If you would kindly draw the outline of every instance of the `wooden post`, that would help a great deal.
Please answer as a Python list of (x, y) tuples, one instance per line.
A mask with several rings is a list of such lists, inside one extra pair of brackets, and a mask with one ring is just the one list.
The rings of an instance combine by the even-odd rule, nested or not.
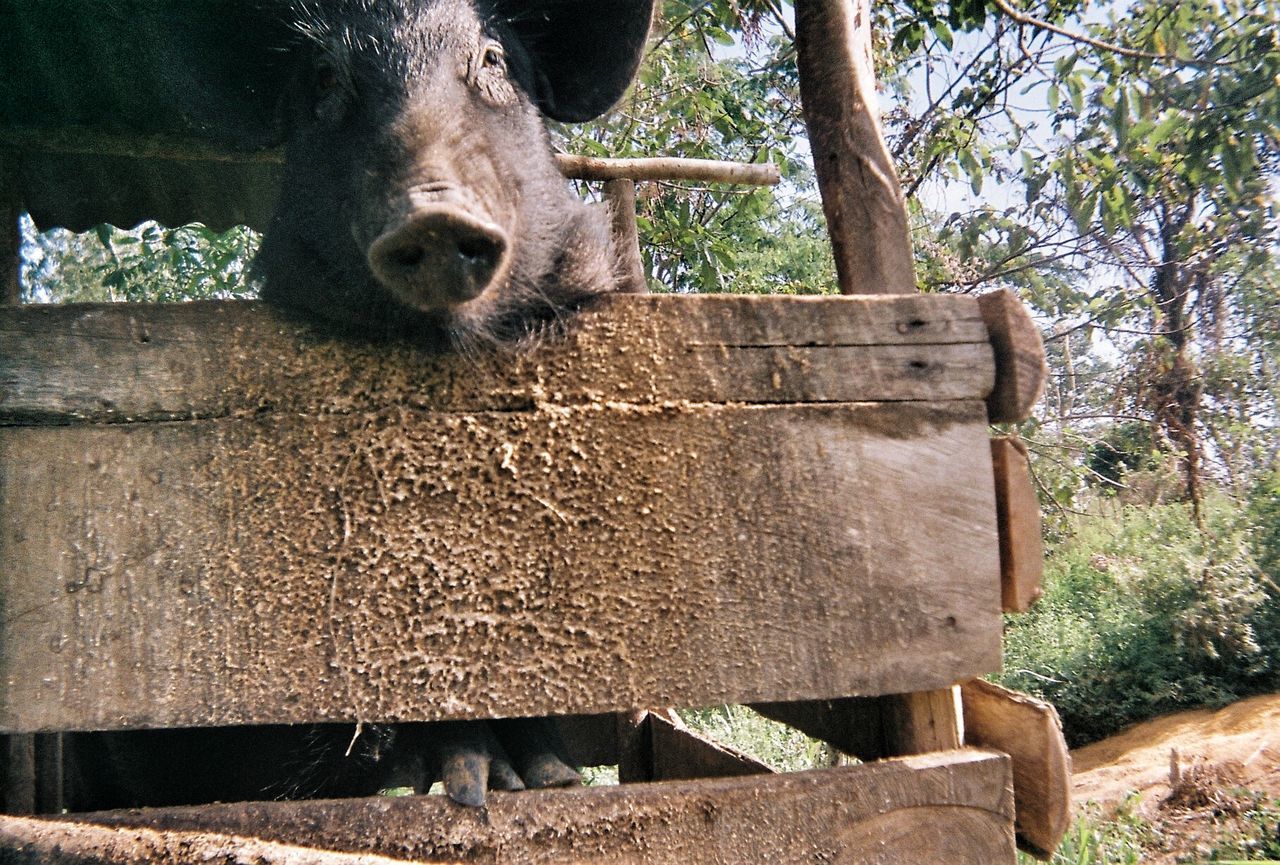
[(875, 77), (871, 57), (871, 0), (795, 0), (796, 36), (801, 95), (815, 166), (842, 293), (908, 293), (916, 290), (906, 210), (896, 171), (882, 135), (876, 103)]
[(624, 178), (607, 180), (603, 186), (603, 195), (611, 213), (611, 230), (614, 249), (619, 259), (619, 290), (628, 293), (647, 293), (648, 288), (640, 253), (635, 211), (635, 181)]
[(15, 184), (11, 182), (10, 169), (4, 160), (0, 159), (0, 286), (0, 305), (18, 305), (21, 301), (21, 289), (19, 279), (19, 250), (21, 240), (19, 230), (18, 219), (21, 208), (14, 191)]
[[(917, 291), (905, 200), (880, 127), (872, 53), (870, 0), (796, 0), (796, 37), (801, 96), (841, 291), (845, 294), (903, 294)], [(960, 746), (961, 715), (952, 689), (879, 698), (885, 751), (889, 755), (920, 753)]]

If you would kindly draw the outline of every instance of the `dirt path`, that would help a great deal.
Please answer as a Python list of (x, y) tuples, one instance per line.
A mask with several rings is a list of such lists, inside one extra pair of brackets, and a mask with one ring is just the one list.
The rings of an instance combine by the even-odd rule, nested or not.
[(1169, 795), (1171, 751), (1176, 748), (1183, 771), (1197, 764), (1224, 767), (1236, 784), (1280, 798), (1280, 694), (1249, 698), (1219, 710), (1192, 710), (1142, 723), (1106, 740), (1074, 751), (1074, 801), (1079, 804), (1091, 801), (1108, 804), (1120, 802), (1132, 791), (1142, 791), (1144, 801), (1162, 800)]

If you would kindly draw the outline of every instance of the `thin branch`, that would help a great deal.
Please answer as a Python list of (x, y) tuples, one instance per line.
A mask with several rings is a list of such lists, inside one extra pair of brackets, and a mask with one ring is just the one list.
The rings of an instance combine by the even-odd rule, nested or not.
[(1090, 37), (1081, 33), (1071, 31), (1054, 24), (1019, 11), (1010, 6), (1005, 0), (992, 0), (993, 5), (1002, 13), (1016, 23), (1051, 32), (1064, 37), (1071, 41), (1109, 52), (1132, 58), (1164, 62), (1185, 66), (1204, 67), (1227, 66), (1233, 65), (1231, 61), (1215, 61), (1181, 57), (1177, 55), (1150, 52), (1130, 48)]

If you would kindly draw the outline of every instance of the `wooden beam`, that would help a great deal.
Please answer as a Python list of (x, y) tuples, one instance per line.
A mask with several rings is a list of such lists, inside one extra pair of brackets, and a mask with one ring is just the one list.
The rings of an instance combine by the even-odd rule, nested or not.
[(896, 171), (881, 132), (871, 51), (871, 13), (869, 0), (795, 0), (796, 39), (802, 103), (842, 293), (908, 293), (917, 289), (905, 204)]
[(852, 697), (832, 700), (791, 702), (753, 703), (750, 707), (764, 716), (794, 728), (808, 736), (825, 742), (840, 751), (864, 761), (877, 760), (888, 756), (883, 733), (884, 723), (882, 701), (877, 698)]
[(1017, 436), (1001, 436), (991, 440), (1000, 543), (1002, 591), (1002, 606), (1006, 613), (1025, 613), (1043, 594), (1042, 585), (1044, 562), (1040, 507), (1030, 472), (1029, 455), (1025, 444)]
[(886, 753), (893, 756), (922, 754), (959, 748), (964, 742), (959, 690), (953, 687), (893, 695), (880, 698), (886, 712), (884, 727)]
[[(0, 146), (23, 152), (123, 158), (144, 161), (204, 162), (234, 164), (279, 165), (284, 161), (283, 150), (278, 148), (248, 150), (231, 148), (207, 140), (169, 135), (146, 135), (113, 133), (102, 129), (70, 126), (56, 128), (0, 126)], [(593, 181), (628, 179), (635, 181), (680, 181), (726, 183), (749, 185), (777, 185), (781, 178), (777, 165), (673, 157), (619, 158), (594, 157), (561, 153), (555, 155), (557, 166), (566, 178)]]
[(356, 415), (259, 417), (81, 427), (0, 427), (1, 591), (10, 613), (0, 633), (0, 729), (15, 731), (351, 720), (400, 720), (603, 712), (629, 705), (696, 705), (924, 690), (998, 668), (1000, 632), (998, 566), (989, 456), (981, 403), (576, 409), (435, 415), (400, 406)]
[(996, 384), (987, 400), (991, 423), (1016, 423), (1029, 417), (1041, 395), (1047, 375), (1045, 355), (1039, 330), (1023, 305), (1011, 291), (1001, 290), (979, 296), (978, 301), (996, 354), (997, 376)]
[(973, 680), (962, 685), (966, 743), (997, 750), (1011, 755), (1017, 832), (1021, 846), (1039, 858), (1048, 861), (1065, 836), (1071, 821), (1071, 762), (1056, 709), (1050, 704), (982, 680)]
[(651, 781), (688, 780), (702, 778), (733, 777), (767, 774), (772, 771), (768, 766), (739, 750), (703, 737), (686, 727), (674, 712), (662, 713), (650, 712), (647, 717), (652, 754)]
[[(298, 860), (273, 858), (287, 844), (295, 854), (320, 849), (327, 855), (387, 856), (414, 862), (632, 863), (637, 861), (705, 863), (772, 862), (876, 863), (882, 865), (946, 862), (955, 865), (1013, 865), (1015, 858), (1007, 757), (987, 752), (963, 751), (879, 763), (790, 774), (491, 795), (485, 809), (462, 809), (438, 796), (294, 803), (271, 802), (101, 814), (69, 819), (0, 818), (0, 857), (10, 862), (67, 865), (159, 861), (179, 864), (209, 862), (208, 852), (235, 850), (235, 839), (245, 839), (257, 862), (291, 865)], [(316, 859), (321, 865), (348, 865), (344, 859)]]
[(0, 741), (5, 747), (3, 764), (3, 812), (9, 814), (32, 814), (36, 812), (36, 783), (37, 777), (35, 747), (35, 736), (30, 733), (0, 737)]
[(513, 358), (468, 358), (434, 355), (409, 346), (332, 341), (255, 303), (227, 301), (175, 305), (95, 304), (0, 309), (0, 423), (116, 422), (224, 417), (261, 412), (351, 413), (395, 402), (440, 411), (511, 411), (547, 401), (578, 406), (608, 401), (658, 405), (675, 401), (747, 403), (982, 400), (994, 383), (993, 356), (975, 299), (940, 295), (856, 298), (631, 295), (613, 297), (579, 318), (572, 338)]

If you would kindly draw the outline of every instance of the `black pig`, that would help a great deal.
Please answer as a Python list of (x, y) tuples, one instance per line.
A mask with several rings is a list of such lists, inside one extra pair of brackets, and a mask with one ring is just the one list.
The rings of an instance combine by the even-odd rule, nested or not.
[[(556, 169), (541, 118), (580, 122), (612, 106), (633, 77), (648, 30), (653, 0), (251, 0), (193, 4), (139, 0), (35, 2), (0, 0), (0, 126), (58, 127), (192, 137), (250, 152), (282, 144), (286, 154), (279, 195), (253, 270), (268, 301), (367, 335), (421, 338), (459, 347), (519, 341), (616, 286), (606, 218), (572, 194)], [(218, 730), (80, 734), (70, 741), (79, 776), (71, 785), (73, 809), (252, 798), (361, 795), (395, 783), (423, 788), (439, 777), (457, 802), (481, 804), (487, 787), (553, 786), (577, 781), (549, 721), (373, 725), (353, 740), (351, 726), (232, 728)], [(261, 209), (262, 189), (219, 168), (162, 160), (144, 176), (101, 179), (101, 174), (132, 169), (74, 153), (58, 162), (20, 156), (7, 181), (41, 224), (82, 228), (104, 220), (125, 224), (149, 216), (220, 223)], [(85, 171), (84, 179), (64, 182), (51, 165)], [(85, 190), (103, 191), (99, 210)]]
[[(616, 285), (606, 222), (568, 190), (551, 157), (539, 110), (559, 120), (589, 119), (613, 103), (634, 72), (648, 23), (647, 3), (513, 2), (458, 0), (406, 3), (349, 0), (298, 4), (298, 28), (311, 61), (290, 85), (285, 169), (280, 200), (257, 261), (266, 299), (378, 332), (443, 331), (460, 343), (515, 340)], [(588, 46), (575, 32), (585, 25), (600, 42)], [(585, 22), (610, 22), (607, 31)]]

